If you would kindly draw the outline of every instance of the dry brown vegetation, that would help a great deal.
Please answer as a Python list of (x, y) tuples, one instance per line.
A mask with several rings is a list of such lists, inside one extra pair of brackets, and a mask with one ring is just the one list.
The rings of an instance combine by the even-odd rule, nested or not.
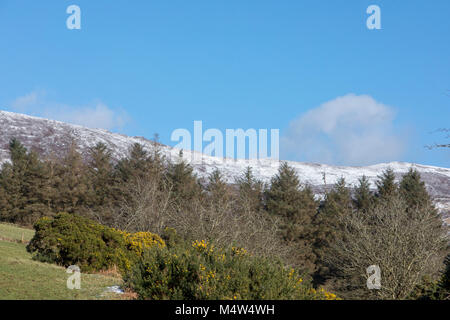
[[(430, 208), (417, 208), (409, 211), (405, 202), (399, 197), (395, 197), (389, 201), (380, 203), (366, 214), (361, 214), (357, 212), (340, 217), (340, 223), (342, 227), (342, 238), (334, 242), (327, 257), (328, 263), (334, 267), (342, 278), (341, 282), (349, 289), (348, 298), (399, 299), (406, 299), (414, 288), (420, 284), (425, 276), (438, 276), (442, 270), (448, 238), (446, 232), (441, 223), (436, 217), (436, 212)], [(366, 284), (368, 276), (366, 269), (373, 264), (379, 266), (381, 271), (381, 290), (367, 290)]]

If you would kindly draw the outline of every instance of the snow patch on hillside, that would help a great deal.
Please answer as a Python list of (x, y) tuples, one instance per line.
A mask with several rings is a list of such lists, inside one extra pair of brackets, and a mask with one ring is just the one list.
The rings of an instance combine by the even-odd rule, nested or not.
[[(131, 137), (116, 133), (112, 133), (102, 129), (91, 129), (76, 125), (4, 111), (0, 111), (0, 164), (9, 160), (8, 143), (14, 137), (20, 140), (27, 147), (35, 150), (42, 154), (56, 154), (64, 152), (73, 141), (79, 146), (81, 152), (86, 152), (90, 148), (101, 142), (107, 145), (113, 152), (113, 157), (117, 160), (126, 156), (130, 147), (135, 143), (140, 143), (150, 151), (153, 142), (142, 137)], [(375, 182), (380, 174), (388, 168), (393, 169), (398, 179), (412, 167), (420, 172), (439, 209), (445, 213), (450, 211), (450, 169), (403, 162), (391, 162), (362, 167), (354, 166), (335, 166), (322, 164), (287, 161), (296, 170), (302, 182), (311, 186), (319, 197), (326, 188), (336, 183), (338, 179), (342, 177), (352, 186), (358, 183), (358, 179), (364, 175), (369, 179), (371, 186), (375, 188)], [(255, 176), (265, 182), (269, 182), (279, 168), (280, 162), (272, 159), (246, 160), (223, 159), (188, 150), (183, 150), (183, 158), (192, 164), (195, 172), (201, 177), (205, 177), (216, 169), (221, 170), (228, 182), (232, 183), (248, 166), (252, 167)], [(173, 160), (177, 160), (180, 150), (167, 146), (162, 145), (161, 150), (165, 155)]]

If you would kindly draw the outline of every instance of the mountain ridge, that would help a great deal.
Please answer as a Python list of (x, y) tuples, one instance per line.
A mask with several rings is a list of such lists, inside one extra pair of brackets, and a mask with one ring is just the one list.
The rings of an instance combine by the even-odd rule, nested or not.
[[(87, 150), (99, 142), (105, 143), (111, 150), (115, 160), (125, 157), (130, 147), (135, 143), (139, 143), (149, 150), (154, 142), (143, 137), (131, 137), (118, 133), (113, 133), (103, 129), (93, 129), (68, 123), (0, 110), (0, 165), (9, 159), (8, 143), (13, 138), (17, 138), (28, 148), (35, 150), (41, 155), (60, 154), (74, 141), (79, 147), (81, 152), (85, 154)], [(450, 224), (450, 169), (446, 168), (403, 162), (382, 163), (369, 166), (337, 166), (314, 163), (287, 161), (297, 172), (302, 182), (309, 184), (318, 196), (323, 196), (324, 191), (332, 186), (339, 178), (344, 177), (349, 185), (355, 185), (362, 175), (366, 175), (373, 188), (378, 175), (387, 168), (392, 168), (398, 179), (412, 167), (416, 168), (420, 173), (437, 207), (441, 211), (446, 222)], [(201, 177), (205, 177), (215, 169), (220, 169), (229, 183), (233, 183), (235, 178), (241, 174), (247, 166), (251, 166), (256, 177), (267, 183), (276, 172), (280, 162), (272, 159), (248, 160), (223, 159), (205, 155), (195, 151), (183, 150), (183, 158), (191, 163), (196, 173)], [(169, 146), (161, 145), (161, 152), (172, 159), (178, 159), (179, 150)]]

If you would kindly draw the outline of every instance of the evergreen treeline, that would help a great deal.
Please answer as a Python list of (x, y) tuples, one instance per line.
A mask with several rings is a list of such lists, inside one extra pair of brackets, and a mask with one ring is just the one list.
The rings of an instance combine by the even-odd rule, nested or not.
[[(11, 162), (3, 165), (0, 172), (0, 221), (31, 225), (43, 216), (54, 216), (59, 212), (75, 213), (91, 218), (105, 225), (130, 232), (148, 231), (163, 235), (173, 229), (186, 240), (206, 239), (220, 247), (233, 244), (246, 248), (253, 254), (267, 257), (277, 256), (306, 276), (312, 278), (316, 285), (323, 285), (347, 298), (405, 298), (424, 283), (422, 279), (432, 279), (437, 283), (446, 253), (447, 245), (446, 231), (418, 172), (412, 169), (397, 182), (393, 171), (389, 169), (382, 173), (377, 182), (375, 191), (371, 190), (368, 179), (364, 175), (353, 189), (341, 178), (320, 202), (315, 197), (310, 187), (302, 183), (295, 170), (284, 162), (268, 185), (256, 180), (251, 168), (247, 168), (233, 185), (227, 184), (218, 169), (211, 173), (206, 182), (198, 178), (190, 165), (183, 160), (182, 155), (175, 162), (165, 158), (155, 142), (150, 151), (136, 143), (124, 159), (114, 162), (106, 145), (100, 143), (90, 149), (86, 158), (81, 157), (76, 145), (70, 146), (63, 158), (50, 157), (42, 160), (35, 152), (27, 150), (19, 141), (13, 139), (10, 143)], [(386, 258), (399, 266), (383, 273), (384, 283), (392, 283), (392, 287), (377, 291), (367, 291), (364, 278), (365, 268), (373, 264), (391, 268)], [(420, 264), (405, 273), (397, 269), (404, 265), (415, 266), (414, 262)], [(409, 288), (394, 284), (401, 281), (408, 284)], [(376, 257), (383, 257), (384, 261), (378, 261)], [(391, 250), (387, 256), (382, 253)], [(448, 283), (448, 266), (446, 279)]]

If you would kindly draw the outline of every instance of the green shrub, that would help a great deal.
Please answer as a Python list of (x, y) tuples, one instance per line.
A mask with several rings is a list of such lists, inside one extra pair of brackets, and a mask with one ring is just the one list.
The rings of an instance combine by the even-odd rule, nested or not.
[(161, 237), (164, 241), (166, 245), (170, 248), (180, 245), (184, 240), (177, 232), (174, 228), (166, 227), (163, 231), (161, 235)]
[(440, 293), (439, 281), (435, 280), (434, 281), (432, 280), (428, 277), (424, 277), (419, 285), (415, 286), (415, 287), (412, 291), (408, 299), (417, 300), (441, 300)]
[(76, 265), (80, 267), (83, 272), (106, 270), (114, 266), (118, 267), (121, 272), (127, 272), (133, 264), (141, 258), (143, 251), (152, 248), (153, 246), (164, 247), (165, 243), (158, 235), (148, 232), (129, 233), (104, 226), (86, 218), (73, 214), (61, 213), (52, 218), (44, 217), (35, 223), (34, 227), (36, 231), (34, 236), (27, 247), (27, 251), (34, 254), (34, 258), (41, 261), (54, 263), (65, 266)]
[(450, 253), (446, 258), (444, 262), (445, 266), (445, 270), (439, 280), (434, 280), (434, 281), (427, 277), (422, 279), (422, 283), (415, 288), (412, 293), (410, 297), (411, 299), (424, 300), (450, 300)]
[(141, 299), (186, 299), (191, 300), (222, 299), (335, 299), (336, 296), (322, 290), (316, 291), (308, 284), (304, 283), (300, 276), (295, 270), (286, 268), (279, 261), (271, 261), (265, 258), (251, 256), (244, 249), (233, 247), (226, 250), (217, 249), (205, 241), (194, 241), (191, 246), (183, 245), (161, 247), (144, 252), (143, 258), (133, 266), (131, 270), (124, 278), (126, 285), (136, 292)]
[(80, 267), (83, 272), (87, 272), (107, 269), (115, 265), (123, 271), (130, 267), (130, 260), (131, 256), (126, 249), (126, 242), (123, 236), (119, 231), (103, 226), (83, 217), (74, 214), (60, 213), (52, 219), (45, 217), (36, 222), (34, 226), (36, 231), (35, 235), (27, 247), (27, 251), (34, 254), (35, 258), (41, 261), (56, 263), (63, 266), (76, 265)]

